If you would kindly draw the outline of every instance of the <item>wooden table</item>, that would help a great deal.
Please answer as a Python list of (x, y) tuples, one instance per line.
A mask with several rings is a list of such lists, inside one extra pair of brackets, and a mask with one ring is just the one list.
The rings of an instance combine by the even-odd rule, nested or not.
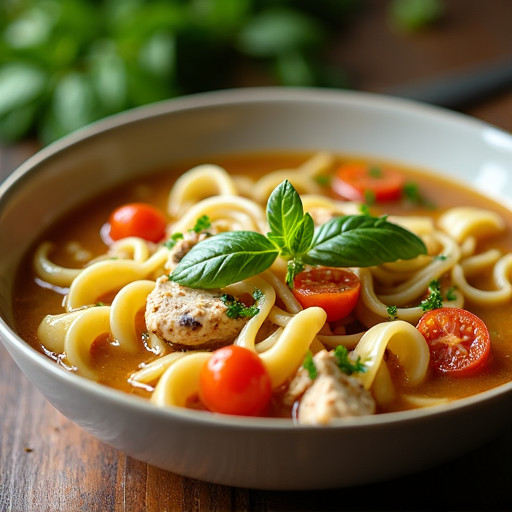
[[(166, 472), (130, 458), (93, 438), (65, 418), (43, 399), (22, 375), (2, 347), (0, 353), (0, 511), (77, 511), (252, 510), (512, 510), (512, 427), (505, 427), (503, 432), (485, 445), (440, 466), (408, 477), (358, 488), (311, 492), (276, 492), (249, 490), (213, 485)], [(370, 0), (360, 17), (345, 30), (333, 51), (333, 58), (346, 69), (358, 89), (381, 92), (395, 86), (464, 69), (471, 65), (481, 65), (512, 54), (512, 0), (446, 0), (446, 13), (441, 23), (429, 30), (413, 35), (401, 33), (390, 28), (383, 12), (387, 1)], [(463, 112), (512, 132), (512, 89), (510, 85), (499, 93), (463, 106)], [(37, 149), (37, 143), (26, 141), (18, 144), (0, 146), (0, 178), (4, 177)], [(511, 411), (504, 411), (504, 417), (510, 417)]]

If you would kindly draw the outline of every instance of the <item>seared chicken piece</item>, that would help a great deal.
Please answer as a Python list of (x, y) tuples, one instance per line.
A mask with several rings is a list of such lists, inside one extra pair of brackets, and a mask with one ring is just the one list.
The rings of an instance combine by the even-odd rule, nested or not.
[(231, 319), (226, 313), (228, 308), (220, 298), (222, 294), (219, 290), (205, 290), (188, 288), (168, 280), (168, 276), (163, 276), (158, 279), (154, 290), (149, 294), (146, 306), (145, 317), (147, 329), (169, 343), (194, 347), (209, 344), (213, 345), (234, 340), (245, 324), (246, 320), (242, 318)]
[(370, 392), (365, 389), (357, 378), (348, 375), (339, 369), (333, 352), (322, 350), (315, 355), (313, 359), (317, 373), (316, 379), (312, 380), (306, 369), (301, 367), (292, 381), (285, 396), (285, 402), (291, 405), (299, 399), (297, 418), (300, 424), (323, 425), (329, 424), (334, 418), (341, 418), (374, 414), (376, 409), (376, 403)]
[(208, 237), (207, 233), (197, 233), (194, 231), (189, 231), (184, 234), (182, 239), (179, 239), (170, 251), (165, 267), (169, 272), (173, 271), (184, 256), (199, 242)]

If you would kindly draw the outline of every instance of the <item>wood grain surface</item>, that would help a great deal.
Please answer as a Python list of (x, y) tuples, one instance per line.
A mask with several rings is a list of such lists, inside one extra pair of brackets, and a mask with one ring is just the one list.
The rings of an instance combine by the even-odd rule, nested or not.
[[(0, 512), (55, 511), (190, 511), (345, 510), (512, 510), (512, 427), (505, 425), (502, 433), (486, 444), (440, 466), (399, 479), (350, 489), (303, 492), (276, 492), (241, 489), (209, 484), (166, 472), (132, 459), (93, 438), (56, 411), (22, 375), (4, 349), (0, 346)], [(392, 29), (385, 14), (386, 0), (366, 1), (367, 6), (360, 16), (343, 31), (332, 51), (332, 59), (348, 71), (355, 89), (385, 93), (393, 88), (483, 65), (508, 57), (512, 60), (512, 0), (445, 0), (446, 13), (439, 24), (421, 33), (408, 34)], [(490, 96), (476, 100), (460, 109), (467, 114), (512, 132), (512, 87), (509, 83)], [(39, 148), (37, 142), (26, 141), (17, 144), (0, 146), (0, 176), (1, 180)], [(504, 411), (504, 419), (512, 419), (512, 403), (509, 411)]]

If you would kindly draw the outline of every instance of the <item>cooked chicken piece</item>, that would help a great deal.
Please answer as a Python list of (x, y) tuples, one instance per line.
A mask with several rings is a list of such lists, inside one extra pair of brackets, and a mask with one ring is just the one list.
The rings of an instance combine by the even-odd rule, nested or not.
[(169, 272), (173, 271), (184, 256), (199, 242), (205, 239), (208, 235), (205, 233), (197, 233), (194, 231), (189, 231), (184, 234), (182, 239), (179, 239), (170, 251), (165, 267)]
[(220, 298), (221, 294), (220, 290), (203, 290), (184, 287), (169, 280), (166, 275), (158, 279), (154, 290), (149, 294), (146, 306), (145, 317), (147, 329), (169, 343), (188, 346), (214, 345), (223, 342), (231, 342), (239, 333), (245, 324), (246, 320), (229, 318), (226, 313), (228, 309)]
[(333, 352), (322, 350), (315, 355), (313, 359), (318, 374), (314, 380), (310, 378), (307, 370), (301, 367), (298, 371), (296, 376), (291, 382), (285, 397), (285, 402), (291, 405), (299, 399), (298, 412), (298, 421), (303, 424), (322, 425), (328, 424), (335, 418), (339, 418), (375, 414), (376, 404), (370, 392), (365, 389), (357, 378), (347, 375), (338, 368)]

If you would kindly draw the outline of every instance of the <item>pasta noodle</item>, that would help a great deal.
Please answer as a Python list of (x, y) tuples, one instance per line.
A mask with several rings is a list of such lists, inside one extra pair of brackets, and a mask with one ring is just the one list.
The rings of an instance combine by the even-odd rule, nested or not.
[[(201, 238), (184, 235), (194, 232), (197, 220), (205, 217), (210, 223), (202, 238), (228, 231), (253, 231), (265, 235), (270, 231), (264, 205), (275, 188), (286, 178), (300, 194), (304, 211), (309, 213), (317, 227), (335, 217), (361, 214), (361, 202), (343, 200), (326, 193), (320, 179), (333, 173), (339, 159), (328, 152), (317, 153), (297, 167), (276, 169), (257, 178), (233, 175), (217, 164), (196, 165), (179, 177), (165, 199), (168, 214), (167, 243), (155, 243), (135, 235), (109, 242), (107, 250), (74, 269), (51, 261), (59, 245), (43, 239), (31, 258), (36, 278), (45, 283), (65, 289), (64, 310), (43, 316), (38, 323), (37, 338), (45, 351), (85, 378), (110, 383), (116, 379), (109, 376), (111, 360), (125, 361), (122, 389), (146, 394), (155, 405), (165, 407), (188, 407), (200, 394), (200, 372), (219, 345), (244, 347), (256, 355), (268, 374), (274, 395), (291, 392), (295, 401), (310, 391), (304, 373), (309, 355), (313, 362), (327, 350), (338, 357), (346, 349), (349, 365), (355, 365), (351, 377), (374, 398), (379, 412), (403, 408), (427, 407), (452, 401), (453, 397), (420, 391), (431, 381), (431, 348), (418, 326), (434, 282), (439, 296), (435, 308), (464, 308), (468, 303), (478, 311), (509, 304), (512, 300), (512, 254), (487, 243), (506, 232), (507, 222), (495, 211), (473, 206), (454, 206), (434, 215), (420, 208), (393, 212), (387, 220), (416, 234), (424, 243), (428, 252), (411, 259), (346, 269), (356, 275), (360, 284), (358, 304), (345, 318), (327, 322), (327, 314), (321, 306), (304, 307), (284, 279), (289, 263), (286, 257), (277, 257), (267, 270), (202, 296), (199, 290), (176, 322), (158, 316), (175, 294), (190, 295), (166, 278), (187, 251)], [(194, 345), (176, 335), (184, 326), (192, 332), (205, 328), (204, 316), (193, 317), (191, 312), (209, 300), (224, 310), (232, 303), (253, 310), (252, 316), (239, 321), (237, 329), (221, 342), (212, 335), (213, 345)], [(108, 351), (110, 358), (104, 368), (96, 362)], [(211, 329), (215, 334), (226, 321), (223, 315)], [(149, 305), (151, 300), (159, 323), (154, 327)], [(297, 395), (292, 394), (293, 380), (297, 378)]]

